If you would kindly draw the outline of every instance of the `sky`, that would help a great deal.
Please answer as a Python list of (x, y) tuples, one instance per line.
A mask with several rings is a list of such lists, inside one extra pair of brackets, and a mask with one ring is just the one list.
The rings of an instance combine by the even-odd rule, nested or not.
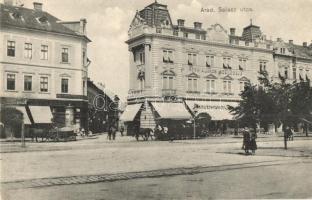
[[(129, 54), (126, 42), (129, 28), (131, 22), (134, 17), (136, 10), (141, 10), (155, 0), (35, 0), (43, 4), (43, 10), (48, 12), (60, 19), (64, 21), (71, 21), (83, 18), (87, 18), (87, 35), (92, 41), (88, 46), (88, 57), (92, 62), (89, 68), (89, 77), (96, 83), (100, 82), (104, 84), (106, 88), (120, 96), (122, 101), (126, 101), (128, 91), (129, 79)], [(193, 21), (198, 21), (203, 23), (203, 28), (207, 28), (214, 24), (218, 23), (228, 30), (232, 27), (236, 27), (236, 34), (241, 35), (243, 27), (250, 25), (250, 19), (252, 19), (252, 23), (261, 27), (261, 31), (266, 35), (268, 39), (272, 38), (274, 40), (279, 37), (286, 41), (293, 39), (295, 44), (302, 44), (302, 42), (312, 43), (312, 25), (311, 21), (312, 5), (312, 0), (263, 0), (259, 1), (253, 0), (156, 0), (160, 3), (168, 5), (168, 7), (173, 23), (176, 24), (176, 20), (180, 18), (185, 19), (185, 26), (193, 26)], [(212, 8), (217, 11), (219, 7), (225, 8), (236, 8), (237, 12), (201, 12), (202, 8)], [(29, 0), (13, 0), (18, 2), (23, 3), (25, 7), (32, 8), (33, 1)], [(253, 11), (241, 12), (239, 8), (247, 8)]]

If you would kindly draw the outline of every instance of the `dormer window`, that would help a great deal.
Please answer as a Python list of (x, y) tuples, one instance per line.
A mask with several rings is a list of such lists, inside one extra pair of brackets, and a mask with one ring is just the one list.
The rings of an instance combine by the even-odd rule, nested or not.
[(13, 14), (12, 12), (12, 17), (15, 19), (21, 19), (22, 17), (22, 15), (18, 12), (14, 12)]
[(281, 54), (285, 54), (285, 48), (280, 48), (280, 52)]
[(16, 11), (17, 12), (9, 13), (9, 14), (12, 19), (17, 20), (23, 20), (24, 22), (24, 19), (20, 12)]
[(39, 17), (38, 16), (37, 21), (42, 24), (46, 24), (49, 25), (48, 18), (45, 16), (41, 16), (43, 17)]

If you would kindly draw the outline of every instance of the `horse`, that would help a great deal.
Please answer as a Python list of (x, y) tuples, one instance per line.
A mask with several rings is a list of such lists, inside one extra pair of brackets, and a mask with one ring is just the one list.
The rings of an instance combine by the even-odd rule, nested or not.
[(140, 128), (140, 130), (139, 131), (135, 133), (135, 137), (138, 142), (140, 135), (144, 141), (147, 141), (150, 137), (152, 141), (153, 140), (154, 134), (154, 133), (153, 129), (149, 128)]

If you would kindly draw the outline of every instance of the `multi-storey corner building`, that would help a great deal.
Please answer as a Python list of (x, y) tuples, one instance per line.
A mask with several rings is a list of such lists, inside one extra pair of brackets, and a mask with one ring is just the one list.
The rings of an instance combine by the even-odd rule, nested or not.
[[(176, 25), (171, 19), (167, 6), (154, 2), (136, 13), (129, 30), (129, 39), (125, 42), (129, 45), (130, 59), (130, 87), (128, 99), (128, 105), (121, 119), (144, 127), (153, 127), (158, 119), (187, 119), (191, 117), (188, 111), (195, 113), (208, 113), (211, 117), (215, 127), (228, 125), (228, 120), (234, 119), (227, 109), (227, 105), (236, 105), (240, 100), (239, 94), (244, 88), (244, 84), (249, 81), (257, 85), (259, 71), (266, 70), (271, 78), (278, 78), (278, 67), (277, 60), (282, 61), (284, 56), (291, 63), (293, 57), (297, 57), (297, 62), (301, 61), (305, 62), (305, 71), (312, 68), (311, 57), (311, 47), (293, 46), (296, 52), (289, 57), (278, 54), (276, 48), (279, 44), (267, 39), (258, 26), (251, 24), (243, 29), (242, 35), (236, 35), (235, 28), (231, 28), (229, 33), (221, 24), (215, 24), (203, 29), (202, 23), (195, 21), (193, 27), (185, 27), (185, 20), (179, 18)], [(296, 56), (298, 50), (310, 52), (305, 60)], [(310, 71), (306, 76), (311, 76)]]
[(0, 4), (1, 8), (0, 17), (1, 23), (0, 28), (0, 75), (1, 79), (0, 90), (0, 94), (1, 105), (15, 105), (24, 112), (24, 118), (29, 118), (29, 123), (33, 124), (48, 123), (55, 122), (59, 127), (76, 125), (87, 128), (87, 114), (88, 110), (87, 87), (88, 68), (89, 62), (87, 58), (87, 44), (91, 41), (86, 35), (86, 20), (82, 19), (79, 21), (65, 22), (44, 11), (41, 3), (33, 3), (34, 8), (30, 9), (18, 6), (13, 6), (11, 0), (5, 0), (4, 4)]

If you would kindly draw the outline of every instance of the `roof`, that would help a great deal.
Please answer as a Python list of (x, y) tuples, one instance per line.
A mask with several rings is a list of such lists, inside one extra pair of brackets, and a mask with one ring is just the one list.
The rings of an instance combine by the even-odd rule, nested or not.
[[(32, 9), (22, 7), (12, 6), (5, 4), (0, 4), (0, 26), (3, 27), (5, 26), (22, 28), (38, 30), (39, 31), (44, 31), (57, 33), (64, 34), (81, 37), (86, 39), (90, 41), (87, 37), (76, 32), (68, 28), (61, 24), (59, 19), (48, 13), (44, 11), (40, 11)], [(40, 18), (47, 21), (47, 23), (41, 23)]]
[(242, 36), (243, 40), (248, 41), (252, 41), (257, 38), (259, 38), (262, 34), (259, 26), (256, 26), (251, 24), (251, 25), (248, 26), (243, 29), (243, 31)]
[(167, 7), (167, 5), (160, 4), (157, 2), (155, 2), (145, 7), (143, 10), (139, 11), (139, 14), (142, 19), (144, 19), (149, 26), (161, 26), (161, 25), (164, 21), (168, 19), (171, 26), (172, 24), (171, 20)]
[(311, 48), (298, 45), (294, 44), (286, 44), (286, 46), (292, 51), (290, 52), (294, 52), (294, 55), (297, 57), (309, 59), (312, 59), (312, 50)]
[[(294, 44), (283, 42), (273, 42), (274, 47), (283, 47), (288, 49), (288, 51), (292, 53), (292, 56), (294, 56), (298, 58), (301, 58), (308, 59), (312, 60), (312, 48), (308, 46), (306, 47), (300, 45)], [(277, 54), (279, 54), (278, 52)]]

